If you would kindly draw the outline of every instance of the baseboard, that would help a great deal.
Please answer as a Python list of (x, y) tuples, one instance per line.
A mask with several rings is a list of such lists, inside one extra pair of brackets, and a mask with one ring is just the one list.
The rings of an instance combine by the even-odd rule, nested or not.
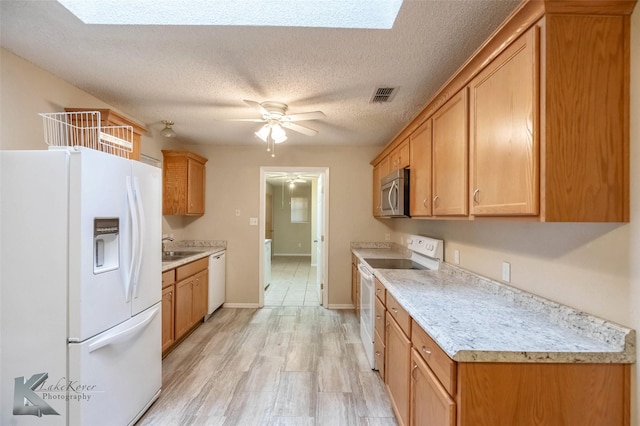
[(330, 304), (324, 306), (328, 309), (333, 309), (337, 310), (344, 309), (355, 309), (354, 305), (352, 304)]
[(227, 308), (231, 308), (242, 309), (246, 308), (255, 309), (260, 308), (260, 305), (257, 303), (224, 303), (222, 307)]
[(306, 254), (304, 253), (275, 253), (271, 256), (276, 257), (280, 256), (295, 257), (311, 257), (311, 253)]

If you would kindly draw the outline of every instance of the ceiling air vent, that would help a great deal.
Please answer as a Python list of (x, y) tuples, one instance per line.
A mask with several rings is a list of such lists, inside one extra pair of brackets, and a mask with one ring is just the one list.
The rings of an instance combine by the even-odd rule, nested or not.
[(375, 89), (369, 103), (383, 103), (390, 102), (394, 97), (398, 89), (389, 87), (381, 87)]

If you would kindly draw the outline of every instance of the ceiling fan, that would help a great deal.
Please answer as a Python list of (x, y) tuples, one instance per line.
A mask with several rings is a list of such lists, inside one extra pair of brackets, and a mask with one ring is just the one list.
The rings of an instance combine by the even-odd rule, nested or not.
[[(261, 114), (261, 118), (252, 118), (230, 119), (226, 121), (265, 122), (264, 128), (268, 134), (269, 129), (275, 129), (279, 125), (284, 128), (309, 136), (317, 135), (318, 131), (294, 122), (321, 119), (326, 117), (324, 113), (320, 111), (316, 111), (296, 114), (287, 114), (288, 106), (283, 103), (271, 101), (266, 101), (261, 103), (251, 100), (244, 100), (245, 103), (257, 110)], [(258, 131), (256, 135), (266, 140), (267, 133), (262, 137)], [(277, 139), (278, 134), (272, 134), (273, 138)]]

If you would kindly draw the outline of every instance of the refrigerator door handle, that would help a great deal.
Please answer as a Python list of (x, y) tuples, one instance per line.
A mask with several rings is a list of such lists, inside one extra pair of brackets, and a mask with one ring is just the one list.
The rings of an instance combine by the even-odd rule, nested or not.
[(145, 313), (140, 314), (136, 317), (137, 319), (136, 323), (129, 327), (123, 330), (113, 331), (106, 332), (104, 336), (89, 344), (88, 349), (89, 353), (111, 344), (119, 343), (129, 338), (143, 330), (154, 318), (160, 310), (160, 306), (158, 306)]
[(131, 288), (132, 282), (134, 278), (135, 265), (135, 261), (137, 253), (138, 239), (138, 220), (135, 197), (132, 184), (131, 177), (127, 176), (126, 180), (128, 205), (132, 223), (132, 234), (131, 255), (128, 275), (125, 284), (125, 298), (126, 302), (130, 302)]
[(135, 192), (135, 197), (139, 221), (138, 232), (138, 246), (136, 250), (136, 262), (133, 280), (133, 297), (137, 299), (138, 293), (138, 286), (141, 266), (143, 253), (143, 246), (145, 234), (145, 218), (141, 192), (140, 190), (138, 177), (134, 177), (133, 181)]

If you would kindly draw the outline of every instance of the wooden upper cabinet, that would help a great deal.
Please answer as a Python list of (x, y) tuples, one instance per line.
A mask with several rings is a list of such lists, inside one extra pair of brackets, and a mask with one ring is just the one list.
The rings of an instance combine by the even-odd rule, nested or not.
[(391, 157), (387, 156), (378, 164), (374, 167), (373, 174), (373, 216), (378, 218), (381, 214), (381, 179), (385, 176), (390, 173), (390, 158)]
[[(546, 221), (599, 222), (623, 222), (629, 220), (629, 78), (630, 67), (629, 16), (564, 15), (547, 15), (540, 25), (544, 48), (541, 58), (542, 84), (541, 122), (545, 126), (541, 132), (542, 174), (542, 195), (541, 218)], [(612, 5), (624, 2), (592, 2)], [(634, 2), (625, 2), (632, 10)]]
[(205, 165), (208, 159), (187, 151), (169, 151), (163, 150), (163, 215), (183, 215), (198, 216), (204, 214), (205, 194)]
[(397, 147), (391, 152), (390, 157), (390, 168), (389, 172), (399, 169), (406, 168), (410, 167), (410, 150), (409, 139), (407, 138)]
[(468, 214), (468, 109), (467, 91), (464, 89), (455, 95), (433, 115), (433, 212), (433, 216), (457, 215), (462, 216)]
[[(432, 175), (432, 216), (466, 215), (469, 209), (471, 217), (534, 217), (543, 222), (629, 222), (630, 183), (629, 170), (630, 87), (630, 16), (637, 1), (552, 1), (527, 0), (522, 2), (510, 16), (449, 80), (432, 100), (373, 161), (374, 165), (391, 154), (426, 121), (431, 119), (433, 128)], [(457, 104), (469, 91), (469, 129), (462, 121), (464, 102)], [(467, 163), (461, 141), (469, 137), (469, 157)], [(469, 180), (462, 178), (469, 171)], [(461, 190), (463, 179), (467, 187)]]
[(131, 126), (133, 131), (133, 136), (132, 141), (133, 145), (132, 150), (129, 154), (128, 159), (139, 160), (140, 158), (141, 142), (141, 136), (146, 132), (145, 128), (120, 114), (110, 109), (90, 108), (65, 108), (65, 112), (79, 112), (96, 111), (100, 112), (100, 119), (101, 121), (100, 126)]
[(414, 217), (425, 216), (431, 216), (432, 212), (431, 205), (432, 207), (431, 187), (432, 179), (432, 121), (429, 119), (411, 134), (410, 139), (410, 216)]
[(484, 69), (469, 85), (470, 111), (470, 215), (539, 215), (539, 190), (538, 97), (538, 31), (535, 26), (519, 38)]

